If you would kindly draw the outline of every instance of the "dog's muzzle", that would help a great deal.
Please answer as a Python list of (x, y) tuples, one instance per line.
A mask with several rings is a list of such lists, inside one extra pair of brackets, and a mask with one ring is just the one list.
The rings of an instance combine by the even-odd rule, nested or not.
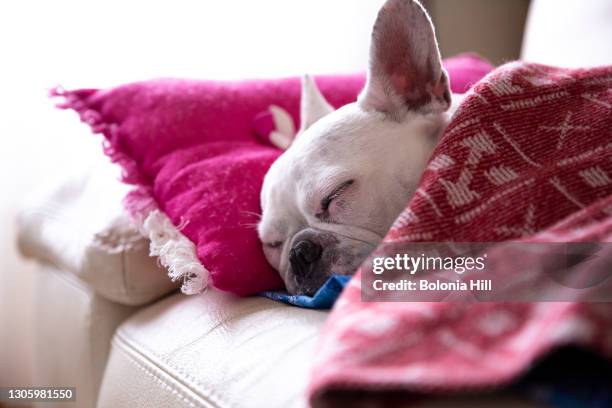
[(289, 260), (296, 279), (298, 284), (302, 284), (311, 275), (316, 262), (320, 259), (324, 249), (319, 245), (309, 240), (301, 240), (294, 245), (289, 254)]

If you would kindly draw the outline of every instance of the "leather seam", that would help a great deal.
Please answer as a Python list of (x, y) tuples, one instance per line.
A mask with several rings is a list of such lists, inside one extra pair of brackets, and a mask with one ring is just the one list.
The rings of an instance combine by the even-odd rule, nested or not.
[[(190, 388), (192, 392), (199, 395), (204, 399), (210, 402), (210, 404), (216, 407), (230, 406), (231, 404), (225, 402), (212, 390), (205, 386), (190, 374), (166, 362), (160, 355), (144, 346), (139, 342), (122, 333), (118, 330), (115, 334), (113, 342), (117, 347), (124, 349), (127, 355), (127, 348), (133, 353), (141, 356), (145, 360), (158, 367), (168, 375), (172, 377), (179, 383), (183, 383), (186, 387)], [(149, 357), (138, 350), (135, 346), (129, 343), (134, 344), (157, 357), (163, 365), (150, 359)], [(168, 368), (185, 377), (188, 381), (174, 375), (169, 371), (162, 368)]]
[[(215, 401), (222, 406), (233, 406), (226, 401), (191, 374), (171, 363), (167, 358), (148, 347), (130, 335), (120, 326), (115, 333), (115, 340), (117, 340), (129, 347), (152, 363), (161, 367), (162, 363), (166, 367), (185, 377), (189, 381), (192, 388), (199, 391), (196, 392), (200, 394), (202, 390), (206, 390), (207, 395), (203, 395), (204, 398), (217, 400)], [(135, 345), (155, 357), (157, 361), (155, 362), (136, 349), (133, 345)], [(273, 309), (281, 309), (287, 307), (286, 305), (279, 304), (274, 306)], [(265, 310), (269, 307), (260, 306), (253, 311), (260, 311)], [(241, 314), (238, 312), (228, 318), (227, 321), (231, 320)]]
[[(127, 344), (132, 343), (145, 350), (157, 358), (162, 363), (187, 379), (192, 383), (192, 387), (207, 390), (209, 398), (218, 399), (218, 401), (222, 401), (223, 399), (196, 378), (194, 376), (173, 364), (163, 356), (132, 337), (119, 327), (119, 328), (115, 334), (115, 338), (120, 340)], [(279, 305), (273, 309), (280, 309), (287, 306)], [(257, 309), (257, 311), (266, 310), (265, 306)], [(232, 405), (224, 401), (222, 405), (227, 406)], [(228, 321), (240, 314), (236, 312), (236, 315), (230, 317)], [(157, 364), (150, 360), (153, 364)]]
[[(153, 378), (157, 383), (161, 385), (163, 389), (169, 390), (181, 400), (193, 408), (200, 407), (205, 407), (205, 405), (199, 404), (196, 400), (189, 396), (178, 388), (173, 386), (151, 370), (139, 362), (125, 350), (121, 350), (126, 357), (129, 362), (147, 375)], [(121, 349), (121, 345), (117, 348)]]
[(123, 286), (123, 292), (124, 296), (129, 297), (129, 291), (127, 281), (128, 281), (127, 276), (127, 267), (126, 252), (125, 250), (121, 250), (121, 271)]

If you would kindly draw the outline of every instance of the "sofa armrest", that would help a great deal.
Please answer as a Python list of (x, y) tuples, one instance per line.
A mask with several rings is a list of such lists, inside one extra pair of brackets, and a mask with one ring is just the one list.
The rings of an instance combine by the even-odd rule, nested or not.
[(141, 305), (156, 299), (176, 289), (179, 284), (170, 280), (165, 269), (158, 265), (157, 258), (149, 257), (149, 241), (141, 235), (123, 208), (122, 201), (129, 188), (118, 180), (118, 169), (104, 160), (79, 174), (51, 183), (49, 187), (32, 195), (18, 216), (18, 247), (22, 255), (42, 263), (51, 265), (75, 275), (92, 287), (96, 293), (118, 303), (128, 305)]

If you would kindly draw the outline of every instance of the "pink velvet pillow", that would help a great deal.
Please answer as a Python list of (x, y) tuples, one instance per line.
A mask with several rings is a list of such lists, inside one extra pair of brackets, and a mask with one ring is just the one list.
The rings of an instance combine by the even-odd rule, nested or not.
[[(272, 104), (281, 107), (298, 123), (300, 78), (227, 82), (164, 79), (133, 83), (106, 90), (84, 89), (71, 91), (55, 90), (54, 95), (64, 97), (61, 107), (74, 109), (93, 131), (105, 135), (105, 152), (123, 168), (123, 180), (136, 186), (126, 199), (126, 206), (151, 240), (151, 253), (158, 255), (173, 279), (183, 279), (183, 292), (197, 293), (203, 290), (210, 281), (215, 288), (241, 295), (246, 295), (283, 287), (280, 277), (265, 261), (255, 229), (260, 211), (259, 194), (262, 180), (268, 168), (281, 152), (263, 141), (258, 133), (262, 132), (261, 120)], [(354, 101), (365, 82), (365, 75), (317, 76), (317, 84), (329, 102), (337, 107)], [(445, 60), (451, 79), (453, 92), (462, 92), (492, 69), (490, 65), (474, 55), (464, 55)]]

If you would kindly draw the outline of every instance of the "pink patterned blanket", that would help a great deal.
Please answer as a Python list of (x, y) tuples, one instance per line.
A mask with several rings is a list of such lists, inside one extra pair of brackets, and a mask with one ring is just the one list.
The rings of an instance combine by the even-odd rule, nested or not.
[[(612, 67), (573, 70), (554, 68), (535, 64), (511, 63), (494, 71), (473, 88), (448, 127), (425, 172), (418, 190), (385, 239), (385, 243), (419, 242), (491, 242), (520, 239), (527, 242), (612, 242)], [(612, 355), (612, 307), (609, 303), (559, 302), (537, 303), (361, 302), (361, 276), (373, 272), (364, 264), (338, 301), (323, 330), (309, 390), (311, 401), (321, 401), (333, 390), (395, 390), (429, 392), (472, 390), (505, 384), (527, 370), (532, 362), (554, 348), (568, 344), (584, 345), (608, 356)], [(386, 254), (383, 244), (377, 253)]]

